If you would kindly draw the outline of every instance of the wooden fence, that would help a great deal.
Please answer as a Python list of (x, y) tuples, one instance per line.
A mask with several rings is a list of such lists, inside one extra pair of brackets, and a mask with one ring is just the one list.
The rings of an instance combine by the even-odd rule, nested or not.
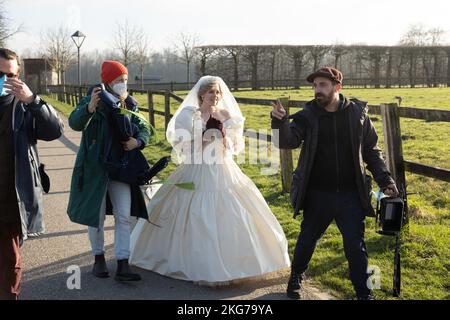
[[(400, 107), (395, 103), (393, 104), (369, 105), (369, 114), (381, 115), (382, 117), (386, 160), (388, 167), (394, 178), (397, 182), (406, 185), (404, 174), (405, 170), (412, 173), (448, 182), (450, 182), (450, 170), (426, 165), (409, 161), (403, 159), (401, 133), (399, 123), (399, 117), (418, 119), (422, 119), (428, 121), (437, 121), (450, 122), (450, 111), (415, 108), (411, 107)], [(184, 99), (170, 91), (130, 90), (130, 94), (138, 93), (147, 95), (148, 108), (140, 108), (141, 111), (148, 112), (149, 122), (155, 127), (155, 116), (164, 116), (165, 130), (172, 116), (170, 112), (171, 100), (181, 103)], [(58, 100), (75, 106), (82, 96), (86, 95), (88, 87), (70, 86), (54, 86), (50, 88), (50, 94)], [(280, 150), (280, 159), (282, 183), (282, 188), (284, 192), (289, 192), (293, 169), (293, 163), (292, 150)], [(238, 103), (265, 106), (271, 106), (271, 99), (236, 98)], [(289, 100), (285, 98), (280, 98), (288, 112), (293, 108), (301, 108), (305, 105), (306, 101)], [(245, 130), (244, 135), (249, 138), (254, 139), (261, 139), (271, 142), (271, 135), (263, 135), (255, 131)], [(164, 111), (155, 110), (154, 103), (154, 96), (164, 96)]]
[[(255, 84), (252, 80), (242, 80), (234, 81), (234, 79), (228, 78), (225, 82), (229, 84), (232, 91), (257, 90), (267, 90), (288, 89), (312, 86), (303, 76), (300, 80), (290, 79), (258, 79)], [(359, 78), (345, 78), (345, 88), (388, 88), (411, 87), (410, 82), (411, 78), (398, 78), (396, 77), (375, 79), (367, 77), (363, 77)], [(152, 83), (146, 83), (142, 84), (138, 83), (133, 84), (129, 84), (129, 88), (139, 90), (168, 90), (173, 91), (188, 90), (192, 87), (193, 83), (181, 82), (156, 82)], [(449, 80), (445, 77), (440, 77), (436, 79), (436, 84), (429, 85), (431, 79), (415, 77), (415, 87), (428, 87), (432, 86), (441, 87), (447, 87)]]
[[(231, 91), (269, 90), (274, 90), (281, 89), (285, 90), (302, 87), (309, 87), (312, 85), (303, 77), (300, 79), (258, 79), (255, 84), (252, 80), (242, 80), (234, 81), (234, 79), (224, 79), (229, 83)], [(411, 87), (410, 82), (410, 78), (401, 78), (395, 77), (375, 79), (369, 77), (345, 78), (345, 88), (373, 88), (377, 87), (384, 88), (407, 88)], [(138, 82), (128, 84), (129, 89), (140, 91), (167, 91), (165, 90), (173, 91), (190, 90), (195, 82), (160, 82), (146, 83), (142, 84)], [(446, 77), (438, 77), (435, 84), (433, 83), (431, 87), (449, 87), (449, 79)], [(414, 87), (430, 87), (429, 79), (425, 78), (416, 77)], [(60, 86), (52, 86), (50, 85), (45, 88), (50, 92), (54, 92), (55, 88)], [(71, 88), (78, 88), (78, 86), (69, 85), (65, 85), (66, 89), (70, 92)], [(83, 86), (84, 89), (89, 86)], [(46, 89), (40, 88), (44, 91)]]

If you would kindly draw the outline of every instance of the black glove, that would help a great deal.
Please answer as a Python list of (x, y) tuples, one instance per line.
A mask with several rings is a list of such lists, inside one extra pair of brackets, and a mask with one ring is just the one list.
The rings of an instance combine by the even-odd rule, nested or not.
[(215, 129), (219, 130), (222, 134), (223, 137), (225, 137), (225, 132), (223, 127), (223, 123), (219, 120), (215, 119), (211, 115), (206, 124), (206, 128), (205, 132), (209, 129)]

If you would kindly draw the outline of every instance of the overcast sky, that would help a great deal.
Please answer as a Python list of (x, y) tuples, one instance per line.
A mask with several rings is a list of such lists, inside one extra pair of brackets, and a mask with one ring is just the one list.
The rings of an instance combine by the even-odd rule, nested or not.
[(209, 1), (199, 0), (152, 0), (148, 1), (126, 0), (89, 0), (67, 1), (45, 0), (7, 0), (6, 7), (13, 25), (24, 23), (25, 32), (15, 36), (8, 44), (10, 48), (20, 53), (27, 48), (35, 48), (39, 46), (40, 34), (50, 27), (56, 27), (62, 24), (66, 26), (72, 31), (81, 30), (87, 37), (82, 50), (104, 49), (110, 47), (116, 23), (127, 19), (132, 23), (143, 28), (149, 36), (151, 47), (157, 51), (173, 45), (176, 34), (182, 31), (198, 34), (203, 44), (329, 44), (340, 43), (345, 44), (360, 43), (386, 45), (395, 45), (411, 24), (423, 24), (426, 28), (439, 27), (447, 32), (446, 42), (450, 42), (450, 0), (371, 0), (270, 0), (222, 0)]

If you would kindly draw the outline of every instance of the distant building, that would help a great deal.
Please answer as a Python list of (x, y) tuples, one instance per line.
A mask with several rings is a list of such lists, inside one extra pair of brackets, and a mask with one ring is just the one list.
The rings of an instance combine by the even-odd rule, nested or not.
[[(161, 76), (155, 76), (152, 75), (148, 76), (144, 76), (143, 83), (145, 84), (150, 83), (159, 82), (163, 79), (162, 78)], [(141, 83), (141, 79), (140, 77), (136, 75), (134, 79), (136, 84), (140, 84)]]
[(40, 58), (38, 59), (35, 58), (31, 59), (23, 59), (24, 80), (33, 92), (40, 93), (46, 93), (48, 85), (57, 85), (57, 73), (51, 68), (49, 64), (45, 59)]

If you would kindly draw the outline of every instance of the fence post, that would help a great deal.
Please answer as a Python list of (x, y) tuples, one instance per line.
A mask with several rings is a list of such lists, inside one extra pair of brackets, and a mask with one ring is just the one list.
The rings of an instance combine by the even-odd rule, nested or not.
[[(280, 149), (280, 160), (281, 172), (282, 188), (282, 192), (289, 192), (292, 180), (293, 166), (292, 150)], [(278, 98), (284, 107), (289, 116), (289, 98)]]
[(63, 101), (61, 102), (66, 103), (67, 103), (67, 89), (65, 83), (63, 86), (63, 93), (62, 98), (63, 96)]
[(72, 91), (71, 89), (70, 96), (70, 105), (73, 107), (75, 104), (75, 97), (73, 92)]
[(72, 87), (70, 91), (71, 101), (71, 106), (74, 107), (76, 103), (76, 93), (75, 89), (76, 91), (75, 87)]
[(64, 103), (65, 103), (65, 86), (61, 85), (61, 102)]
[(63, 87), (62, 85), (58, 85), (58, 100), (61, 102), (63, 102)]
[(154, 109), (153, 94), (150, 92), (152, 91), (147, 91), (148, 112), (149, 114), (149, 121), (152, 126), (155, 127), (155, 122)]
[[(396, 183), (399, 191), (404, 193), (406, 199), (406, 189), (405, 166), (403, 157), (401, 133), (399, 107), (395, 102), (391, 104), (381, 104), (380, 107), (383, 125), (384, 143), (385, 154), (387, 167)], [(405, 205), (406, 223), (408, 222), (408, 209)]]
[(170, 113), (170, 92), (171, 91), (167, 90), (165, 92), (164, 98), (165, 96), (165, 108), (164, 112), (165, 116), (165, 130), (167, 130), (168, 126), (168, 124), (171, 118)]

